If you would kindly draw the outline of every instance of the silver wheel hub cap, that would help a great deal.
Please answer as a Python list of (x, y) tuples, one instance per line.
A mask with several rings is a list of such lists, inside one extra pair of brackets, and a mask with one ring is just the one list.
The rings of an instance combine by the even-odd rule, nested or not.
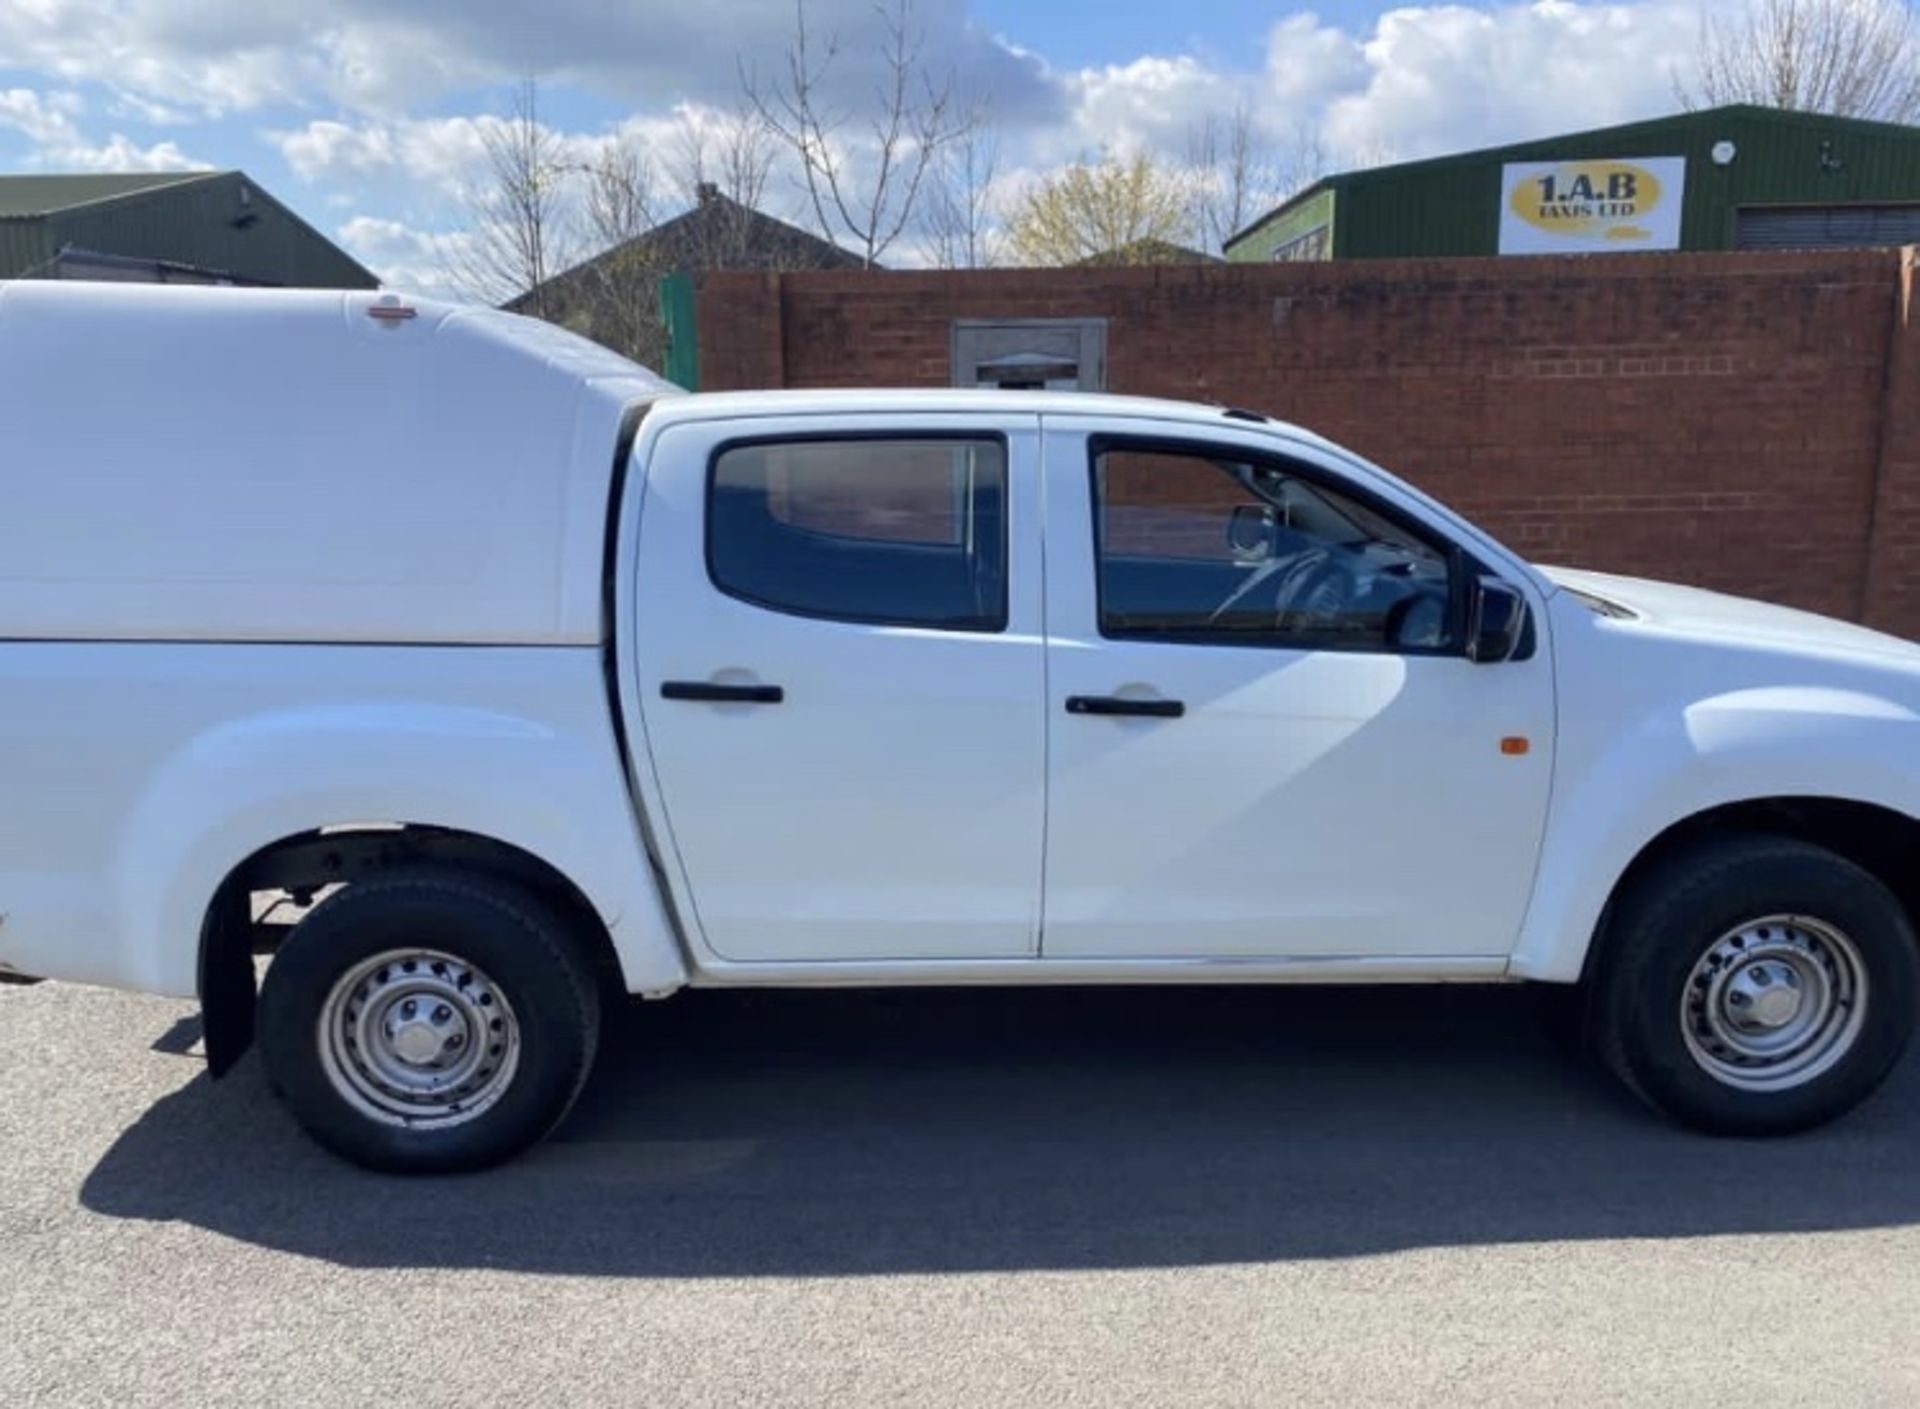
[(1864, 1020), (1868, 981), (1857, 948), (1844, 933), (1827, 923), (1805, 917), (1778, 915), (1756, 920), (1728, 932), (1704, 951), (1690, 972), (1679, 1015), (1689, 1053), (1703, 1070), (1723, 1084), (1750, 1091), (1780, 1091), (1800, 1086), (1826, 1072), (1852, 1048)]
[(1802, 994), (1797, 969), (1778, 961), (1758, 960), (1738, 968), (1726, 983), (1726, 1000), (1736, 1025), (1751, 1031), (1772, 1031), (1788, 1026), (1803, 1009)]
[(337, 1093), (363, 1113), (383, 1123), (410, 1128), (438, 1128), (471, 1121), (491, 1107), (513, 1082), (520, 1056), (520, 1035), (513, 1007), (487, 974), (456, 956), (437, 950), (411, 949), (384, 952), (355, 966), (337, 981), (324, 1004), (316, 1034), (324, 1068)]

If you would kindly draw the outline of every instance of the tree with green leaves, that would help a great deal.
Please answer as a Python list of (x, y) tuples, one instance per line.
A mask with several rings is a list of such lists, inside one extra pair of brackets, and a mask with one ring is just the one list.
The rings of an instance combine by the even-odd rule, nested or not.
[(1083, 263), (1163, 263), (1170, 254), (1192, 238), (1192, 203), (1189, 178), (1144, 152), (1127, 157), (1104, 151), (1096, 160), (1082, 159), (1031, 183), (1018, 200), (1009, 219), (1005, 242), (1012, 263), (1033, 266), (1059, 266)]

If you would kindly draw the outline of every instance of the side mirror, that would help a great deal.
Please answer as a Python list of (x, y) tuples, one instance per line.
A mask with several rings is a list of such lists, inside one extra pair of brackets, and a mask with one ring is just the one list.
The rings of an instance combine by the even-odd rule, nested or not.
[(1478, 663), (1499, 663), (1512, 659), (1521, 648), (1529, 626), (1529, 610), (1524, 595), (1512, 583), (1486, 576), (1475, 585), (1469, 618), (1468, 658)]
[(1242, 560), (1257, 561), (1272, 556), (1277, 513), (1271, 506), (1242, 504), (1233, 509), (1227, 525), (1227, 538), (1234, 555)]

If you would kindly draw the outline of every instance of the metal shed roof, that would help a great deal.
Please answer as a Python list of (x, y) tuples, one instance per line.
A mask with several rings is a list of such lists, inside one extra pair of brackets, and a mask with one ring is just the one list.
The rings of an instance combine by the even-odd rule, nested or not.
[(223, 172), (193, 171), (187, 172), (135, 173), (35, 174), (0, 176), (0, 218), (31, 218), (78, 206), (228, 174)]
[(49, 269), (65, 249), (229, 275), (237, 282), (300, 287), (376, 287), (377, 277), (239, 169), (191, 172), (0, 175), (0, 278), (36, 277)]

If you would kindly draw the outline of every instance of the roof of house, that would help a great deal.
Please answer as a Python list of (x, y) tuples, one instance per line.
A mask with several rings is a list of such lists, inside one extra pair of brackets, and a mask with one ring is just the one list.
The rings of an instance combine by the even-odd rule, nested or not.
[(0, 175), (0, 218), (36, 218), (73, 207), (122, 198), (166, 186), (199, 181), (231, 174), (217, 171), (193, 171), (187, 172)]
[[(834, 243), (728, 197), (711, 186), (700, 187), (696, 206), (640, 235), (597, 254), (548, 279), (546, 288), (564, 298), (567, 286), (599, 266), (629, 261), (663, 272), (718, 269), (856, 269), (865, 266), (861, 257)], [(524, 311), (534, 301), (531, 289), (503, 305), (510, 311)]]
[(1637, 122), (1549, 135), (1536, 139), (1331, 174), (1312, 182), (1259, 216), (1224, 242), (1228, 250), (1280, 215), (1324, 192), (1416, 172), (1464, 164), (1553, 159), (1555, 145), (1599, 139), (1629, 141), (1671, 130), (1738, 119), (1777, 127), (1814, 127), (1872, 137), (1920, 143), (1920, 127), (1749, 104), (1731, 104), (1713, 108), (1691, 110)]
[(1076, 262), (1078, 267), (1130, 266), (1154, 264), (1211, 264), (1223, 262), (1218, 256), (1168, 240), (1151, 238), (1136, 241), (1088, 256)]
[(698, 254), (704, 240), (711, 249), (714, 237), (733, 240), (736, 248), (767, 260), (767, 267), (798, 267), (822, 269), (861, 268), (863, 258), (824, 238), (737, 201), (709, 186), (701, 187), (695, 207), (638, 238), (666, 251)]

